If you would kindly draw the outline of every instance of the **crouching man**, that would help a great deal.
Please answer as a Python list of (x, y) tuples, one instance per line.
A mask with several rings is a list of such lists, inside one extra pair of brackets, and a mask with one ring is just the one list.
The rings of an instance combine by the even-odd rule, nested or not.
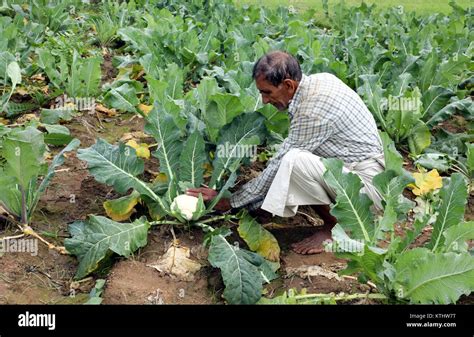
[[(328, 73), (320, 73), (309, 76), (303, 75), (298, 61), (287, 52), (275, 51), (262, 56), (255, 64), (252, 75), (261, 94), (263, 104), (271, 104), (281, 111), (287, 110), (290, 118), (290, 127), (288, 136), (262, 173), (233, 193), (230, 199), (222, 199), (215, 208), (224, 211), (233, 208), (247, 207), (252, 209), (259, 208), (282, 217), (295, 216), (299, 205), (311, 205), (324, 221), (324, 226), (313, 235), (293, 245), (293, 251), (302, 254), (315, 254), (323, 251), (323, 242), (331, 237), (331, 230), (337, 221), (329, 212), (329, 205), (335, 200), (335, 192), (323, 179), (325, 168), (320, 158), (339, 158), (345, 163), (344, 170), (353, 172), (359, 176), (364, 184), (363, 192), (371, 198), (377, 208), (381, 208), (381, 198), (372, 183), (372, 178), (384, 169), (383, 149), (374, 118), (360, 97), (354, 91), (333, 75)], [(218, 192), (207, 188), (188, 189), (187, 194), (195, 196), (202, 192), (204, 200), (212, 200)]]

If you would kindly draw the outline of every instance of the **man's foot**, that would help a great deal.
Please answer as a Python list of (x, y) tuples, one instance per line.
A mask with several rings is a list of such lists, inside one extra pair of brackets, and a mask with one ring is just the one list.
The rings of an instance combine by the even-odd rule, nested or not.
[(299, 242), (292, 244), (292, 248), (296, 253), (301, 254), (309, 255), (310, 254), (316, 254), (324, 252), (323, 241), (331, 239), (331, 229), (321, 229), (311, 236)]

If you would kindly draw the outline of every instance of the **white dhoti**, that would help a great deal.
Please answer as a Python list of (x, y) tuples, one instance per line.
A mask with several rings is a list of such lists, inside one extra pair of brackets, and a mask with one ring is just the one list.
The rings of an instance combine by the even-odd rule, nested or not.
[[(292, 149), (283, 157), (276, 175), (266, 195), (261, 208), (275, 215), (286, 217), (294, 216), (301, 205), (330, 205), (335, 199), (336, 195), (335, 190), (326, 183), (323, 176), (326, 169), (320, 157), (308, 151), (297, 149)], [(381, 209), (381, 202), (382, 198), (372, 183), (372, 178), (376, 175), (384, 170), (383, 162), (383, 154), (378, 157), (359, 162), (344, 164), (343, 171), (356, 173), (361, 179), (364, 185), (360, 192), (367, 194), (374, 203), (376, 208)]]

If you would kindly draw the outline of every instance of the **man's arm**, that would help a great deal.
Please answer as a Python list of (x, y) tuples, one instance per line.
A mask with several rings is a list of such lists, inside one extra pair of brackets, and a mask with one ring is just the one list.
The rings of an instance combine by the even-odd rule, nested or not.
[(234, 192), (230, 200), (230, 204), (234, 208), (240, 207), (263, 200), (277, 172), (283, 157), (290, 149), (296, 148), (312, 152), (331, 136), (333, 129), (333, 122), (324, 116), (328, 116), (325, 112), (320, 116), (316, 116), (314, 111), (319, 111), (317, 102), (313, 100), (309, 99), (302, 104), (292, 121), (290, 128), (289, 136), (284, 141), (275, 155), (268, 163), (268, 165), (261, 174), (241, 187), (238, 191)]

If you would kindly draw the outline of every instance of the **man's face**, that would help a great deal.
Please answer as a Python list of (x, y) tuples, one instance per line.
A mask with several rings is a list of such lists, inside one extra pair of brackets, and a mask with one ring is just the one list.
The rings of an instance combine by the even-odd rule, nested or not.
[(256, 78), (256, 85), (262, 96), (262, 100), (264, 104), (271, 104), (276, 107), (280, 112), (288, 108), (290, 101), (293, 97), (299, 83), (290, 79), (286, 79), (281, 83), (277, 86), (275, 86), (270, 82), (265, 79), (263, 75)]

